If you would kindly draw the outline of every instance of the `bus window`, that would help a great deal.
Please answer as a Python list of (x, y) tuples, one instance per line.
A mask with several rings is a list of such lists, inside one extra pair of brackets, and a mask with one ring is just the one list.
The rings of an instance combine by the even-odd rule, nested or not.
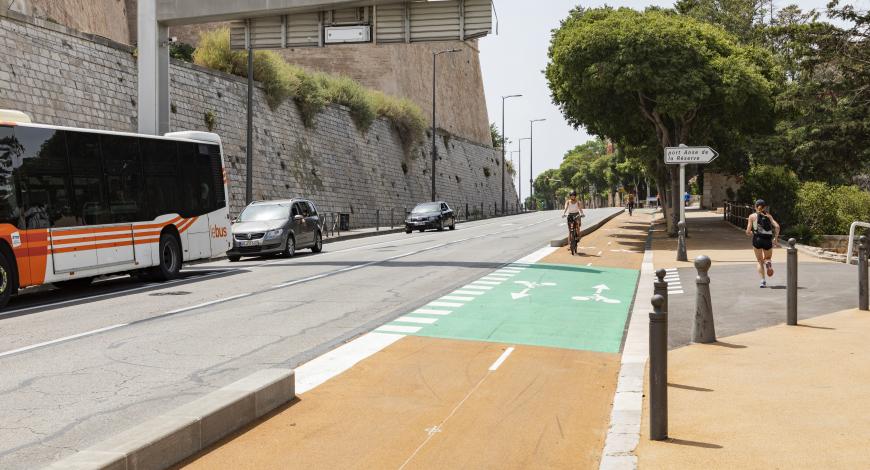
[(182, 169), (182, 176), (185, 181), (183, 199), (183, 206), (186, 211), (185, 217), (200, 216), (215, 210), (215, 183), (213, 175), (209, 146), (205, 144), (179, 143), (179, 158)]
[(68, 167), (66, 155), (66, 132), (47, 129), (20, 126), (15, 128), (15, 137), (21, 147), (21, 162), (17, 179), (21, 200), (21, 213), (18, 224), (18, 228), (31, 229), (74, 226), (78, 225), (72, 209)]
[(12, 127), (0, 126), (0, 223), (6, 223), (19, 226), (19, 217), (21, 214), (17, 201), (16, 192), (14, 184), (14, 171), (16, 161), (20, 166), (21, 152), (21, 147), (15, 138)]
[(176, 213), (181, 210), (180, 184), (179, 179), (180, 174), (177, 155), (177, 143), (173, 141), (147, 138), (140, 138), (140, 148), (145, 176), (145, 189), (147, 201), (147, 209), (145, 213), (145, 220), (152, 220), (161, 215)]
[(215, 209), (218, 209), (226, 207), (226, 199), (224, 189), (224, 182), (223, 169), (220, 148), (218, 145), (208, 145), (208, 148), (211, 159), (211, 174), (214, 182), (213, 185), (215, 197)]
[(111, 135), (101, 135), (103, 165), (108, 193), (108, 206), (110, 221), (114, 223), (132, 222), (141, 220), (145, 220), (146, 215), (141, 213), (144, 199), (142, 167), (140, 159), (139, 139), (135, 137)]
[(106, 224), (111, 222), (103, 189), (100, 153), (99, 135), (97, 134), (69, 131), (67, 135), (67, 144), (72, 180), (72, 188), (75, 201), (73, 211), (78, 221), (77, 225), (91, 225)]

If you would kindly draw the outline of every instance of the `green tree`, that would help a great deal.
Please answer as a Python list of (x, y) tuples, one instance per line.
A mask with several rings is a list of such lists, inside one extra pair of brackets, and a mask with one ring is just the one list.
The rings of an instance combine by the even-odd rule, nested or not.
[[(723, 29), (691, 18), (662, 11), (640, 12), (624, 8), (616, 10), (606, 7), (595, 9), (574, 9), (553, 34), (546, 73), (553, 99), (571, 124), (584, 127), (593, 134), (610, 137), (630, 145), (645, 146), (655, 142), (659, 148), (688, 144), (712, 143), (713, 137), (725, 130), (750, 134), (769, 129), (773, 121), (773, 76), (776, 70), (769, 54), (758, 48), (742, 45)], [(654, 176), (660, 189), (670, 180), (672, 196), (678, 198), (676, 168), (670, 168), (670, 175), (658, 164)], [(669, 233), (675, 234), (676, 210), (669, 219)]]

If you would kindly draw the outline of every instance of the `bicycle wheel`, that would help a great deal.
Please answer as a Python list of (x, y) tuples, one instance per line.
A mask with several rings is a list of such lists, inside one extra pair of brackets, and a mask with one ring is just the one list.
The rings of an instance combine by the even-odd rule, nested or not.
[(575, 230), (577, 229), (572, 228), (569, 234), (570, 250), (573, 257), (576, 253), (577, 247), (577, 242)]

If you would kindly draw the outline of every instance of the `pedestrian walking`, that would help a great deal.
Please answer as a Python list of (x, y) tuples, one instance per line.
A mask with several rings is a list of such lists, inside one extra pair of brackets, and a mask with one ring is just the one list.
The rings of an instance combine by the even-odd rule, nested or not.
[(683, 196), (684, 202), (685, 207), (689, 207), (689, 202), (690, 204), (691, 197), (688, 191), (686, 191)]
[(780, 230), (780, 226), (771, 215), (768, 210), (766, 202), (759, 198), (755, 203), (756, 212), (749, 215), (746, 230), (746, 234), (752, 237), (752, 244), (757, 263), (757, 270), (761, 278), (760, 288), (765, 288), (767, 285), (765, 273), (768, 279), (774, 275), (772, 264), (772, 247), (779, 246), (778, 239)]

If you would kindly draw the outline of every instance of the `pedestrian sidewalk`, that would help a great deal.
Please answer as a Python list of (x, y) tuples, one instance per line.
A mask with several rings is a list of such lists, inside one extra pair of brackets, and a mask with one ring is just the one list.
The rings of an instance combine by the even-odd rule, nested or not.
[(691, 344), (691, 335), (695, 306), (695, 267), (690, 263), (676, 262), (676, 240), (668, 239), (661, 225), (653, 236), (654, 267), (668, 269), (669, 293), (668, 419), (670, 440), (658, 442), (649, 440), (649, 401), (645, 393), (640, 443), (635, 451), (640, 469), (747, 468), (866, 468), (870, 450), (865, 444), (870, 440), (870, 396), (866, 392), (870, 371), (866, 366), (870, 356), (870, 313), (857, 311), (857, 274), (854, 266), (824, 261), (799, 253), (799, 326), (785, 326), (785, 249), (775, 250), (775, 274), (768, 289), (759, 289), (754, 257), (747, 237), (711, 212), (687, 213), (689, 260), (704, 253), (714, 261), (709, 273), (714, 322), (719, 342), (711, 344)]

